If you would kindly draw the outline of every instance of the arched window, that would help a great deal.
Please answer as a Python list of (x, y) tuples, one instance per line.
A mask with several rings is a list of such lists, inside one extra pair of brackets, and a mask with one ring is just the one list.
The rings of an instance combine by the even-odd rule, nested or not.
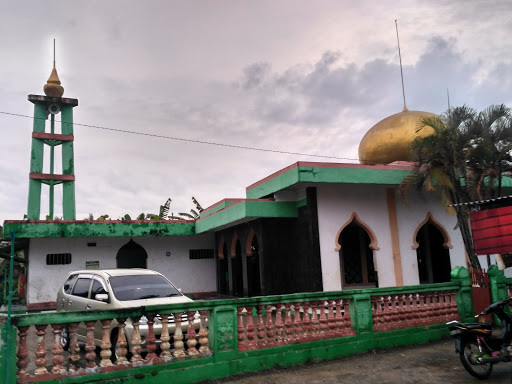
[(147, 253), (143, 247), (135, 242), (131, 239), (128, 243), (121, 247), (118, 252), (116, 258), (117, 264), (117, 268), (147, 268)]
[(450, 277), (451, 267), (449, 251), (446, 239), (446, 234), (443, 228), (438, 225), (431, 217), (418, 229), (415, 241), (417, 245), (416, 249), (418, 266), (419, 279), (421, 284), (440, 283), (450, 281)]
[(374, 267), (373, 255), (373, 251), (370, 247), (371, 242), (370, 237), (366, 230), (354, 219), (341, 230), (338, 240), (339, 248), (339, 254), (342, 284), (344, 286), (377, 286), (377, 274)]

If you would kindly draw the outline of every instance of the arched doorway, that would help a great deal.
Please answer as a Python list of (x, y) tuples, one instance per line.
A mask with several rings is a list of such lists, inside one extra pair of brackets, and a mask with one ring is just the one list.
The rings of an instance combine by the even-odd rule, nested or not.
[(232, 280), (232, 288), (233, 290), (232, 295), (239, 297), (243, 297), (243, 273), (242, 256), (241, 245), (239, 240), (238, 235), (235, 234), (233, 240), (231, 251)]
[(248, 297), (261, 295), (260, 272), (260, 267), (259, 246), (257, 238), (252, 229), (248, 237), (247, 248), (247, 268), (248, 290)]
[(218, 270), (219, 294), (229, 295), (229, 278), (227, 250), (226, 244), (223, 238), (219, 244), (218, 261)]
[(450, 281), (451, 264), (450, 261), (449, 250), (446, 245), (446, 240), (445, 236), (438, 226), (430, 219), (421, 226), (417, 233), (415, 240), (418, 245), (416, 249), (419, 278), (421, 284), (439, 283)]
[(116, 258), (117, 264), (117, 268), (147, 268), (147, 254), (144, 248), (135, 242), (131, 239), (128, 243), (121, 247), (118, 252)]
[(343, 286), (360, 286), (373, 287), (377, 286), (377, 274), (375, 270), (373, 258), (373, 251), (370, 247), (371, 243), (370, 237), (364, 228), (353, 218), (352, 221), (341, 230), (338, 240), (340, 246), (339, 251), (339, 255), (341, 270), (341, 280)]

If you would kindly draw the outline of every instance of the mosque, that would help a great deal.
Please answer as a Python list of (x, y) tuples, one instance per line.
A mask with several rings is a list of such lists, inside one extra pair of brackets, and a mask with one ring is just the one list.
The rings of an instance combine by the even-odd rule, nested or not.
[[(416, 133), (417, 121), (431, 113), (405, 110), (377, 122), (362, 138), (359, 149), (360, 164), (296, 162), (247, 187), (245, 198), (223, 200), (202, 211), (198, 220), (125, 221), (121, 220), (88, 221), (76, 219), (75, 209), (73, 109), (78, 106), (78, 99), (66, 98), (55, 67), (41, 95), (29, 95), (28, 99), (34, 106), (27, 220), (8, 220), (4, 222), (4, 234), (14, 233), (16, 242), (25, 248), (25, 259), (21, 261), (27, 281), (23, 298), (29, 310), (54, 309), (57, 290), (69, 271), (92, 268), (150, 268), (164, 274), (187, 294), (196, 297), (250, 296), (424, 284), (448, 281), (452, 267), (467, 265), (464, 245), (456, 224), (456, 216), (447, 213), (434, 192), (410, 195), (408, 206), (401, 203), (398, 185), (410, 171), (409, 144), (419, 134), (430, 134), (426, 128)], [(53, 220), (53, 189), (62, 184), (63, 220)], [(50, 220), (40, 219), (41, 188), (49, 188)], [(61, 146), (62, 174), (54, 174), (54, 162), (59, 161), (53, 150)], [(50, 163), (48, 174), (42, 172), (45, 161)], [(43, 159), (45, 152), (50, 159)]]

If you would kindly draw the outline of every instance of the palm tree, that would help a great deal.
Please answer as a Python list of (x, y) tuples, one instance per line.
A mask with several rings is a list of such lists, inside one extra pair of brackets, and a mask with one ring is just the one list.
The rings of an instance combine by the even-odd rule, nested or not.
[(468, 161), (467, 165), (470, 170), (468, 177), (468, 187), (471, 197), (476, 200), (480, 200), (498, 197), (502, 195), (502, 184), (504, 177), (510, 177), (509, 173), (512, 169), (512, 159), (510, 153), (512, 149), (512, 122), (510, 109), (503, 105), (493, 105), (478, 114), (470, 129), (470, 133), (472, 140), (468, 155)]
[(501, 195), (501, 185), (504, 174), (512, 169), (512, 160), (510, 154), (512, 147), (512, 128), (509, 109), (503, 105), (490, 107), (479, 113), (465, 106), (456, 108), (441, 116), (425, 118), (420, 124), (418, 130), (430, 126), (434, 131), (432, 135), (416, 139), (410, 147), (415, 165), (411, 173), (401, 182), (400, 191), (403, 201), (407, 204), (407, 193), (413, 186), (416, 190), (439, 191), (442, 204), (457, 215), (457, 222), (472, 267), (480, 269), (480, 264), (474, 250), (469, 223), (468, 207), (460, 204), (474, 200), (479, 200), (490, 197), (497, 197)]

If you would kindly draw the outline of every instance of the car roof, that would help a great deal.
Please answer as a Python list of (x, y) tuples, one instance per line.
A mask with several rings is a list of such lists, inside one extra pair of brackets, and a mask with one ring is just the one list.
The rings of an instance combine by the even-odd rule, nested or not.
[(161, 275), (160, 273), (155, 271), (146, 269), (138, 268), (120, 268), (118, 269), (94, 269), (78, 270), (69, 272), (68, 275), (79, 274), (90, 274), (108, 276), (116, 276), (139, 275)]

